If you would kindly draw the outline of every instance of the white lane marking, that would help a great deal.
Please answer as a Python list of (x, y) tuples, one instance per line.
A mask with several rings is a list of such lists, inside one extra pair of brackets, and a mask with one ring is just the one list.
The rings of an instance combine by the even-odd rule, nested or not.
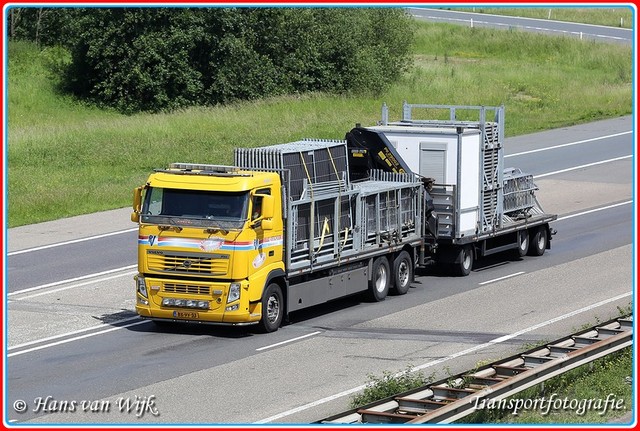
[(138, 230), (138, 228), (133, 228), (131, 229), (123, 230), (89, 237), (57, 243), (26, 249), (7, 253), (7, 256), (12, 256), (32, 252), (67, 245), (72, 244), (99, 239), (120, 234), (132, 232)]
[[(137, 271), (131, 271), (125, 273), (114, 275), (109, 277), (101, 278), (97, 280), (92, 280), (81, 283), (46, 291), (33, 294), (18, 298), (13, 299), (12, 301), (20, 301), (37, 297), (51, 294), (67, 290), (74, 288), (81, 287), (88, 285), (94, 284), (98, 282), (102, 282), (133, 275), (137, 273)], [(133, 282), (132, 287), (133, 289)]]
[(73, 331), (36, 340), (12, 346), (7, 348), (7, 351), (15, 350), (33, 345), (39, 344), (44, 342), (67, 337), (81, 333), (91, 331), (105, 327), (112, 326), (123, 323), (135, 320), (139, 320), (138, 316), (129, 318), (123, 319), (111, 322)]
[(139, 325), (147, 322), (144, 320), (135, 322), (125, 325), (111, 328), (101, 331), (89, 334), (87, 334), (51, 343), (12, 353), (7, 354), (7, 357), (12, 357), (20, 355), (47, 348), (56, 346), (91, 337), (130, 327)]
[[(48, 288), (53, 287), (60, 285), (102, 276), (113, 273), (132, 269), (137, 268), (137, 264), (114, 269), (91, 274), (73, 278), (50, 283), (7, 293), (7, 297), (18, 295), (29, 292)], [(118, 275), (119, 276), (129, 275), (132, 273), (126, 273)]]
[[(593, 309), (624, 298), (632, 295), (634, 292), (629, 292), (573, 311), (524, 329), (492, 340), (486, 343), (469, 348), (439, 359), (434, 360), (413, 368), (406, 372), (411, 372), (420, 370), (431, 367), (486, 348), (512, 339), (524, 334), (541, 328), (576, 315)], [(282, 418), (323, 404), (348, 395), (361, 391), (368, 386), (365, 384), (315, 401), (255, 422), (257, 424), (262, 424), (272, 422)]]
[(633, 203), (633, 200), (628, 200), (630, 201), (627, 201), (598, 208), (581, 212), (579, 213), (558, 217), (556, 221), (560, 221), (592, 213), (609, 209), (614, 208), (621, 206), (626, 205)]
[(524, 271), (521, 271), (519, 272), (501, 277), (483, 282), (479, 283), (479, 285), (484, 285), (499, 281), (510, 278), (515, 277), (521, 275), (525, 273)]
[(504, 158), (514, 157), (524, 155), (555, 149), (577, 145), (596, 141), (624, 135), (633, 133), (633, 131), (624, 132), (593, 138), (562, 144), (548, 147), (531, 150), (513, 154), (505, 155)]
[(536, 179), (549, 176), (567, 172), (580, 169), (594, 166), (616, 161), (627, 159), (633, 157), (633, 155), (627, 155), (629, 156), (624, 156), (606, 160), (595, 162), (574, 167), (537, 175), (534, 176), (534, 179)]
[(270, 345), (255, 349), (257, 350), (255, 351), (260, 351), (265, 350), (285, 344), (296, 341), (316, 335), (322, 333), (319, 331), (317, 331), (312, 333), (301, 336)]

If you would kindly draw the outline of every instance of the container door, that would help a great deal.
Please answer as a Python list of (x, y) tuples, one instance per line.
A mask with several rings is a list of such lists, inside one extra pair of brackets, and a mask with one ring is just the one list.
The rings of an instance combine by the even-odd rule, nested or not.
[(446, 144), (428, 143), (421, 143), (420, 160), (419, 174), (425, 177), (429, 177), (434, 178), (436, 184), (445, 184), (447, 159), (446, 161)]

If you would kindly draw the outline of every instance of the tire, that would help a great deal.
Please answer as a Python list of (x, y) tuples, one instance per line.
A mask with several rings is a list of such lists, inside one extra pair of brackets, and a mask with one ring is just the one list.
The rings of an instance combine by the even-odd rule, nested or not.
[(403, 250), (394, 260), (393, 267), (393, 276), (394, 286), (392, 290), (394, 294), (403, 295), (409, 291), (410, 285), (413, 280), (413, 273), (414, 269), (411, 257), (409, 253)]
[(518, 258), (524, 257), (528, 252), (530, 245), (529, 238), (529, 234), (527, 230), (522, 230), (517, 233), (518, 239), (518, 247), (515, 251), (514, 256)]
[(548, 244), (548, 237), (547, 230), (546, 226), (540, 226), (536, 231), (529, 245), (528, 251), (528, 255), (533, 256), (541, 256), (544, 254)]
[(375, 259), (372, 265), (372, 270), (371, 279), (369, 282), (369, 295), (372, 300), (376, 302), (379, 302), (384, 300), (388, 294), (391, 280), (391, 273), (389, 263), (386, 257), (382, 256)]
[(283, 320), (284, 308), (283, 296), (281, 288), (278, 284), (272, 283), (267, 288), (262, 299), (262, 317), (259, 324), (262, 332), (268, 333), (276, 331), (280, 326)]
[(466, 276), (470, 274), (473, 264), (473, 254), (471, 246), (468, 245), (459, 247), (458, 255), (452, 267), (452, 271), (455, 276)]

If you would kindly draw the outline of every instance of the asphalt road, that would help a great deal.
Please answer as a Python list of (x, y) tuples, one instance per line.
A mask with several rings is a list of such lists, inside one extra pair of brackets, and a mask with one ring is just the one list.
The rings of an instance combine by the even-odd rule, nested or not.
[(481, 13), (463, 12), (440, 9), (411, 7), (406, 9), (417, 19), (434, 22), (456, 24), (468, 26), (485, 27), (507, 30), (520, 30), (545, 34), (605, 42), (629, 44), (633, 42), (634, 35), (631, 29), (602, 26), (549, 20), (495, 15)]
[[(560, 214), (553, 226), (558, 232), (545, 256), (515, 261), (504, 255), (479, 263), (468, 278), (452, 278), (432, 270), (422, 272), (406, 296), (392, 296), (380, 303), (369, 303), (353, 297), (292, 315), (292, 323), (267, 336), (239, 328), (178, 326), (160, 331), (150, 322), (138, 321), (133, 312), (136, 239), (126, 209), (9, 230), (8, 354), (5, 381), (7, 393), (6, 420), (49, 424), (158, 423), (308, 423), (346, 409), (350, 394), (362, 388), (368, 374), (402, 370), (411, 365), (442, 377), (473, 367), (478, 361), (499, 359), (520, 350), (525, 343), (558, 338), (583, 325), (616, 316), (619, 309), (628, 307), (632, 302), (633, 162), (632, 118), (626, 117), (506, 140), (506, 165), (526, 168), (537, 177), (538, 197), (546, 211)], [(26, 412), (20, 412), (20, 401), (26, 401)]]

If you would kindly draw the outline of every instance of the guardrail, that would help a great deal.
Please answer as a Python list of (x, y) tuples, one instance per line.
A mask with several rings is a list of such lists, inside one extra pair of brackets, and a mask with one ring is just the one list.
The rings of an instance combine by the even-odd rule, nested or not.
[(475, 412), (477, 405), (490, 405), (553, 377), (629, 346), (633, 344), (633, 321), (631, 316), (615, 319), (544, 345), (476, 369), (462, 373), (398, 395), (332, 416), (317, 422), (327, 424), (361, 423), (374, 424), (399, 423), (417, 424), (428, 423), (449, 423)]

